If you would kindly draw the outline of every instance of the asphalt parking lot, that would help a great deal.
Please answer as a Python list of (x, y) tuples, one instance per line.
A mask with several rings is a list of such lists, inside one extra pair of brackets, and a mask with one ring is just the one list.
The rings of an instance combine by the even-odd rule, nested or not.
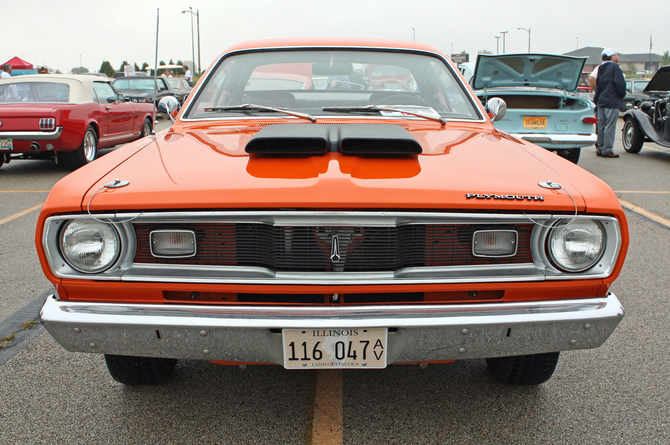
[(509, 443), (670, 444), (670, 317), (667, 291), (670, 287), (666, 264), (670, 261), (670, 188), (667, 177), (670, 166), (670, 151), (648, 143), (637, 156), (623, 152), (618, 131), (615, 151), (622, 155), (620, 159), (601, 159), (589, 148), (583, 150), (579, 165), (611, 185), (627, 210), (631, 242), (624, 270), (612, 289), (626, 308), (626, 315), (612, 337), (599, 349), (563, 353), (553, 378), (539, 387), (521, 388), (497, 384), (488, 376), (483, 359), (428, 366), (400, 365), (381, 370), (318, 371), (294, 372), (275, 366), (225, 367), (197, 361), (180, 361), (174, 378), (158, 387), (128, 388), (111, 379), (101, 356), (66, 352), (38, 325), (26, 326), (52, 286), (43, 276), (34, 248), (34, 231), (39, 207), (53, 184), (68, 172), (47, 161), (13, 162), (0, 168), (0, 339), (14, 336), (0, 351), (0, 443), (140, 444), (187, 443), (272, 444), (340, 443), (349, 444), (492, 444)]

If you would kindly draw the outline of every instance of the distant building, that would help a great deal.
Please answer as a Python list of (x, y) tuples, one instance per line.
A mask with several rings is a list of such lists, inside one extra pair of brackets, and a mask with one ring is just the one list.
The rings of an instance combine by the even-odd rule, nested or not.
[[(641, 71), (646, 71), (651, 74), (655, 73), (659, 69), (662, 56), (652, 53), (648, 53), (626, 54), (620, 53), (619, 64), (622, 70), (628, 73), (635, 73)], [(584, 72), (591, 72), (594, 68), (602, 63), (601, 54), (604, 48), (600, 47), (586, 47), (565, 53), (564, 55), (580, 57), (588, 57), (584, 67)]]

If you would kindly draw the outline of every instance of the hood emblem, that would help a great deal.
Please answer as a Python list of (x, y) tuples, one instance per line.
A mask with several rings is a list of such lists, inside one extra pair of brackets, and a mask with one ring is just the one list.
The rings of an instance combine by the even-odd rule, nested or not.
[(521, 201), (544, 201), (544, 196), (528, 195), (494, 194), (486, 194), (470, 193), (466, 193), (466, 199), (498, 200)]

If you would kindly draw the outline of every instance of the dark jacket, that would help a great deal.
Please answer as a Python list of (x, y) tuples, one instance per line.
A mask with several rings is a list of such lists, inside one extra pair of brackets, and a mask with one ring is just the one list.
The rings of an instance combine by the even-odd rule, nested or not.
[(594, 101), (598, 107), (618, 109), (623, 108), (623, 99), (626, 94), (625, 83), (625, 79), (619, 66), (614, 63), (604, 63), (598, 67), (597, 77)]

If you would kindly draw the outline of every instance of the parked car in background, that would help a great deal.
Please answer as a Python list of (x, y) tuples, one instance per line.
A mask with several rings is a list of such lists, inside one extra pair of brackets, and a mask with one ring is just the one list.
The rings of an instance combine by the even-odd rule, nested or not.
[(495, 123), (496, 127), (521, 139), (532, 142), (556, 153), (577, 164), (582, 147), (595, 144), (597, 138), (595, 132), (595, 106), (591, 100), (572, 93), (577, 89), (586, 58), (582, 58), (545, 54), (525, 54), (488, 55), (479, 54), (476, 63), (471, 83), (477, 95), (484, 103), (493, 98), (501, 98), (507, 103), (507, 112), (503, 118)]
[(164, 78), (171, 89), (174, 95), (179, 101), (182, 104), (193, 89), (188, 83), (185, 78), (173, 77), (167, 77), (169, 78)]
[(0, 80), (0, 165), (15, 159), (32, 159), (53, 158), (75, 169), (95, 160), (99, 149), (138, 139), (150, 133), (153, 127), (152, 118), (153, 106), (145, 103), (125, 103), (122, 97), (106, 79), (96, 76), (41, 74), (14, 77)]
[(592, 101), (594, 97), (594, 92), (588, 81), (588, 78), (591, 72), (583, 72), (580, 77), (580, 80), (577, 89), (576, 94), (580, 96), (584, 97)]
[[(629, 239), (625, 215), (614, 192), (603, 181), (545, 149), (496, 129), (491, 122), (505, 115), (504, 101), (494, 96), (482, 105), (448, 58), (431, 46), (414, 42), (349, 39), (290, 39), (239, 44), (223, 53), (201, 79), (169, 129), (156, 136), (131, 143), (57, 183), (44, 204), (37, 223), (36, 240), (41, 266), (58, 291), (43, 306), (40, 320), (52, 336), (69, 351), (104, 354), (111, 377), (129, 386), (166, 380), (178, 359), (208, 360), (221, 364), (276, 364), (292, 370), (380, 368), (399, 363), (431, 363), (484, 358), (493, 378), (503, 383), (536, 385), (550, 379), (561, 352), (598, 347), (609, 337), (623, 316), (622, 305), (609, 290), (622, 268)], [(399, 89), (396, 82), (370, 82), (367, 89), (330, 88), (330, 83), (312, 82), (313, 88), (284, 89), (285, 83), (269, 83), (264, 91), (248, 80), (276, 69), (277, 78), (290, 74), (341, 80), (355, 71), (398, 74), (411, 89)], [(158, 107), (170, 117), (172, 108), (164, 98)]]
[(115, 89), (124, 95), (126, 99), (132, 102), (145, 103), (158, 103), (163, 97), (170, 96), (178, 97), (178, 92), (169, 86), (165, 77), (159, 77), (155, 78), (146, 76), (136, 76), (134, 77), (123, 77), (114, 79), (112, 83)]
[(623, 105), (620, 111), (623, 113), (631, 109), (635, 106), (639, 106), (641, 103), (650, 99), (650, 95), (644, 93), (644, 90), (649, 83), (651, 79), (626, 79), (626, 95), (623, 100)]
[(624, 121), (622, 139), (624, 149), (629, 153), (638, 153), (645, 142), (654, 142), (662, 146), (670, 148), (670, 66), (665, 66), (660, 68), (648, 82), (643, 91), (649, 98), (641, 103), (635, 108), (627, 111), (623, 117)]

